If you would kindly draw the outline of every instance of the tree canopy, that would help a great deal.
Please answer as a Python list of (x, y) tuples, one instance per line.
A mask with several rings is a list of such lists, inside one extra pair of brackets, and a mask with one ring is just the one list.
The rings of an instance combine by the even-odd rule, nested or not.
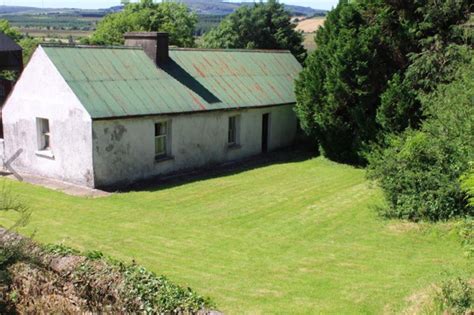
[(123, 11), (107, 15), (104, 19), (99, 22), (96, 30), (86, 42), (99, 45), (121, 45), (124, 41), (123, 37), (124, 33), (134, 31), (149, 31), (167, 32), (170, 36), (170, 44), (182, 47), (194, 47), (194, 29), (197, 22), (197, 18), (196, 14), (189, 11), (186, 5), (178, 3), (172, 2), (155, 3), (151, 0), (142, 0), (138, 3), (131, 3), (126, 5)]
[(285, 10), (284, 5), (279, 3), (275, 0), (270, 0), (265, 3), (261, 2), (257, 3), (252, 6), (243, 6), (225, 18), (218, 27), (205, 34), (203, 38), (202, 46), (206, 48), (249, 49), (285, 49), (290, 50), (301, 63), (306, 58), (306, 51), (303, 45), (303, 35), (295, 30), (295, 25), (291, 23), (291, 16), (289, 12)]
[[(38, 40), (31, 37), (22, 35), (18, 30), (12, 27), (7, 20), (0, 19), (0, 31), (8, 36), (16, 42), (22, 47), (23, 51), (23, 64), (26, 65), (31, 57), (39, 42)], [(0, 71), (0, 78), (10, 80), (16, 80), (19, 74), (13, 71)]]
[(308, 58), (306, 66), (296, 83), (297, 105), (296, 110), (304, 130), (319, 142), (323, 154), (334, 160), (353, 163), (365, 163), (368, 146), (393, 132), (402, 132), (406, 127), (418, 128), (423, 118), (419, 97), (434, 90), (437, 85), (452, 80), (456, 62), (463, 58), (456, 45), (464, 44), (466, 40), (458, 26), (469, 18), (469, 0), (452, 0), (437, 2), (425, 0), (415, 2), (391, 0), (371, 0), (351, 1), (343, 0), (328, 14), (325, 24), (316, 34), (317, 49)]

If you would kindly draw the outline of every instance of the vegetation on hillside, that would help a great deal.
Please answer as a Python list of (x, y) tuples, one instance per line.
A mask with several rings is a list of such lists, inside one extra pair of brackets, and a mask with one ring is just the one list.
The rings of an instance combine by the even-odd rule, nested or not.
[(123, 44), (124, 40), (123, 36), (125, 32), (140, 31), (149, 31), (168, 32), (170, 36), (170, 44), (182, 47), (194, 47), (194, 31), (197, 20), (196, 14), (189, 11), (185, 5), (174, 2), (155, 3), (151, 0), (140, 0), (140, 3), (131, 3), (126, 5), (123, 11), (107, 15), (98, 23), (97, 28), (90, 38), (85, 39), (84, 43), (104, 45), (118, 45)]
[(0, 312), (9, 314), (44, 313), (64, 314), (81, 313), (136, 313), (159, 314), (188, 314), (205, 313), (212, 303), (189, 288), (182, 288), (169, 281), (166, 277), (157, 275), (136, 264), (126, 264), (110, 258), (105, 258), (101, 252), (94, 251), (81, 254), (77, 251), (62, 245), (52, 245), (40, 246), (29, 240), (0, 228), (0, 297)]
[(295, 24), (291, 23), (291, 17), (290, 12), (286, 11), (284, 5), (275, 0), (270, 0), (266, 2), (255, 3), (254, 6), (244, 6), (228, 16), (220, 23), (220, 25), (204, 35), (201, 45), (206, 48), (233, 48), (256, 49), (289, 49), (301, 63), (306, 57), (306, 51), (303, 45), (303, 35), (295, 30)]
[(473, 208), (466, 203), (466, 192), (461, 189), (460, 178), (469, 168), (469, 164), (474, 158), (473, 120), (474, 114), (472, 79), (473, 30), (463, 26), (470, 17), (471, 3), (465, 0), (439, 2), (423, 1), (412, 3), (385, 0), (377, 1), (362, 0), (354, 2), (343, 1), (329, 14), (323, 27), (316, 34), (317, 49), (309, 57), (304, 70), (297, 81), (296, 88), (298, 103), (296, 108), (303, 130), (318, 142), (322, 153), (333, 160), (363, 165), (370, 163), (370, 176), (380, 184), (389, 204), (382, 212), (386, 216), (412, 220), (444, 220), (459, 216), (474, 215)]

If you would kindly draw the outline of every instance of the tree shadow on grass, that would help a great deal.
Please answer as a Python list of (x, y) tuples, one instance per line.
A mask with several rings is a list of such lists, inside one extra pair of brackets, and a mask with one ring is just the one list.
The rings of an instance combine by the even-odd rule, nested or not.
[(272, 165), (302, 162), (318, 155), (315, 152), (301, 147), (293, 147), (255, 156), (237, 161), (205, 166), (199, 168), (182, 171), (164, 176), (157, 176), (149, 179), (143, 180), (124, 186), (120, 186), (105, 188), (106, 191), (122, 193), (136, 191), (146, 191), (151, 192), (168, 189), (200, 181), (229, 176)]

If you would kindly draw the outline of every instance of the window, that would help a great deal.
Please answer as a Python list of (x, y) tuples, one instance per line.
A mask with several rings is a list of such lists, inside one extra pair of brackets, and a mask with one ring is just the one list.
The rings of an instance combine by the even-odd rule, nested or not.
[(5, 89), (3, 85), (0, 84), (0, 104), (1, 106), (6, 97)]
[(43, 151), (50, 151), (51, 149), (51, 145), (50, 132), (49, 123), (48, 119), (38, 118), (37, 118), (38, 140), (38, 150)]
[(167, 122), (160, 122), (155, 124), (155, 158), (161, 158), (167, 156), (169, 152), (168, 148), (169, 134), (169, 123)]
[(238, 116), (231, 116), (233, 117), (229, 117), (228, 126), (228, 144), (229, 146), (238, 145), (239, 143), (239, 127), (240, 117)]

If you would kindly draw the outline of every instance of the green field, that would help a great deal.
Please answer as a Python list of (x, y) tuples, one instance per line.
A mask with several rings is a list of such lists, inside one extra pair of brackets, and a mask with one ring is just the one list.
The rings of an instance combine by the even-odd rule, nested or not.
[[(98, 249), (116, 258), (136, 261), (180, 284), (189, 286), (214, 299), (219, 309), (229, 314), (252, 313), (292, 313), (375, 314), (397, 312), (406, 307), (408, 298), (431, 284), (454, 275), (473, 275), (474, 264), (463, 256), (459, 240), (448, 224), (420, 225), (384, 220), (377, 217), (374, 208), (381, 205), (381, 192), (366, 181), (364, 170), (330, 162), (322, 158), (309, 158), (305, 154), (256, 168), (236, 170), (206, 179), (194, 180), (159, 188), (113, 195), (105, 198), (91, 199), (68, 196), (61, 193), (23, 183), (7, 181), (7, 187), (34, 211), (27, 233), (36, 231), (35, 239), (42, 242), (61, 242), (80, 249)], [(3, 215), (0, 223), (9, 225), (11, 218)]]

